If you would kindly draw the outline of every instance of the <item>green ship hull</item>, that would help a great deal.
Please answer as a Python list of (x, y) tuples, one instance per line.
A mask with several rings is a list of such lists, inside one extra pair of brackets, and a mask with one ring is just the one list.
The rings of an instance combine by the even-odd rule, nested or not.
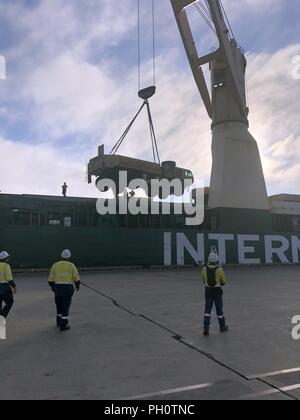
[(113, 216), (101, 217), (96, 212), (95, 199), (67, 199), (54, 197), (0, 195), (0, 250), (5, 249), (10, 253), (13, 267), (26, 269), (35, 268), (47, 268), (59, 257), (61, 250), (68, 248), (72, 250), (74, 260), (79, 267), (137, 266), (148, 267), (153, 266), (188, 265), (205, 262), (211, 247), (216, 247), (224, 264), (299, 264), (300, 250), (300, 233), (278, 231), (272, 230), (272, 215), (265, 213), (241, 210), (230, 211), (223, 209), (217, 212), (206, 212), (206, 224), (199, 227), (186, 228), (183, 216)]

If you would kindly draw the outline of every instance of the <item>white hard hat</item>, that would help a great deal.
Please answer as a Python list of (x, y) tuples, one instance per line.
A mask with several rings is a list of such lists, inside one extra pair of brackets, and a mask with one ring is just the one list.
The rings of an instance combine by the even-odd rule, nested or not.
[(218, 263), (219, 261), (219, 257), (215, 252), (211, 252), (209, 256), (208, 261), (210, 263)]
[(66, 259), (70, 259), (72, 255), (70, 250), (67, 249), (63, 251), (61, 255), (62, 257), (62, 258)]
[(5, 251), (4, 251), (0, 253), (0, 260), (4, 260), (8, 258), (9, 256), (9, 254)]

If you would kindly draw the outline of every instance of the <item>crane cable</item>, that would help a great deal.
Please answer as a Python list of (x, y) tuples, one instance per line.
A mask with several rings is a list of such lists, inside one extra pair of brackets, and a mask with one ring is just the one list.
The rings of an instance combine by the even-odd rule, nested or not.
[(233, 32), (232, 27), (231, 25), (225, 9), (223, 5), (221, 0), (219, 0), (219, 2), (221, 6), (222, 11), (226, 21), (227, 21), (228, 28), (230, 32), (232, 39), (232, 40), (236, 40), (236, 39)]
[(156, 83), (156, 41), (155, 43), (156, 39), (156, 30), (155, 11), (155, 0), (152, 0), (152, 32), (153, 40), (152, 38), (153, 46), (152, 44), (153, 50), (153, 84), (155, 87)]
[[(142, 105), (132, 120), (129, 124), (120, 138), (111, 150), (110, 154), (115, 155), (124, 141), (133, 125), (145, 106), (146, 105), (149, 124), (152, 149), (154, 162), (160, 165), (161, 163), (155, 131), (149, 102), (149, 97), (145, 97)], [(155, 30), (155, 0), (152, 0), (152, 42), (153, 64), (153, 86), (155, 89), (156, 79), (156, 53)], [(140, 98), (141, 86), (141, 26), (140, 22), (141, 18), (141, 13), (140, 0), (138, 0), (138, 84), (139, 94)]]
[[(155, 87), (156, 83), (156, 33), (155, 4), (155, 0), (152, 0), (152, 54), (152, 58), (153, 84)], [(138, 0), (138, 89), (140, 92), (141, 88), (141, 23), (140, 25), (141, 17), (141, 7), (140, 0)]]
[(201, 1), (199, 2), (194, 4), (194, 6), (195, 8), (202, 17), (214, 34), (216, 34), (216, 30), (214, 26), (214, 24), (206, 2), (206, 7)]
[(138, 91), (140, 91), (141, 87), (141, 54), (140, 39), (141, 35), (140, 37), (140, 0), (138, 0), (138, 14), (137, 18), (138, 24)]
[[(211, 15), (208, 2), (209, 1), (205, 0), (205, 4), (203, 4), (201, 0), (199, 2), (194, 4), (194, 6), (198, 12), (202, 17), (205, 21), (211, 30), (216, 34), (216, 30)], [(228, 17), (225, 9), (221, 0), (219, 0), (219, 3), (226, 23), (232, 40), (235, 40), (235, 38), (233, 30)]]
[(110, 153), (111, 155), (115, 155), (118, 151), (119, 149), (126, 137), (133, 125), (137, 118), (141, 112), (145, 105), (145, 103), (142, 104), (144, 105), (142, 105), (137, 113), (129, 124), (120, 138), (117, 142), (112, 149)]

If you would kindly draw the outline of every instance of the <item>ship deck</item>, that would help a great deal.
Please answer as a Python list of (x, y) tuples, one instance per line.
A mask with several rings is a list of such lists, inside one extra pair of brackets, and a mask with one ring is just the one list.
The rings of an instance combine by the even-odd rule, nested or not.
[(300, 267), (263, 267), (258, 268), (228, 268), (227, 273), (230, 281), (225, 290), (225, 313), (231, 330), (226, 334), (219, 334), (215, 317), (210, 338), (202, 337), (203, 289), (197, 269), (156, 270), (86, 273), (82, 275), (83, 282), (91, 288), (84, 287), (75, 295), (72, 310), (72, 331), (62, 334), (53, 326), (54, 314), (53, 298), (48, 289), (46, 274), (17, 275), (18, 291), (15, 307), (8, 321), (7, 341), (0, 341), (0, 399), (45, 399), (56, 400), (97, 399), (104, 400), (121, 399), (176, 400), (231, 399), (300, 399), (300, 372), (299, 341), (293, 340), (291, 318), (300, 313)]

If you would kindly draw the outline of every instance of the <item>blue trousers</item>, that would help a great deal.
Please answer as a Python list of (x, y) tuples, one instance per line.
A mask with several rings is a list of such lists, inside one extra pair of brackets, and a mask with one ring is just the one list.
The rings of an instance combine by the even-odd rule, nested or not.
[(54, 287), (55, 297), (55, 301), (57, 309), (57, 316), (61, 318), (64, 321), (68, 321), (69, 315), (70, 310), (72, 302), (72, 297), (74, 293), (74, 288), (71, 284), (70, 286), (66, 285), (55, 285)]
[(211, 322), (211, 315), (214, 304), (215, 305), (220, 328), (225, 328), (226, 324), (226, 323), (223, 311), (223, 290), (220, 288), (208, 288), (207, 286), (205, 294), (205, 298), (206, 302), (205, 307), (204, 328), (207, 330), (209, 330)]
[(7, 318), (14, 304), (14, 300), (13, 293), (10, 287), (11, 286), (6, 285), (0, 288), (0, 316), (2, 316), (5, 318)]

